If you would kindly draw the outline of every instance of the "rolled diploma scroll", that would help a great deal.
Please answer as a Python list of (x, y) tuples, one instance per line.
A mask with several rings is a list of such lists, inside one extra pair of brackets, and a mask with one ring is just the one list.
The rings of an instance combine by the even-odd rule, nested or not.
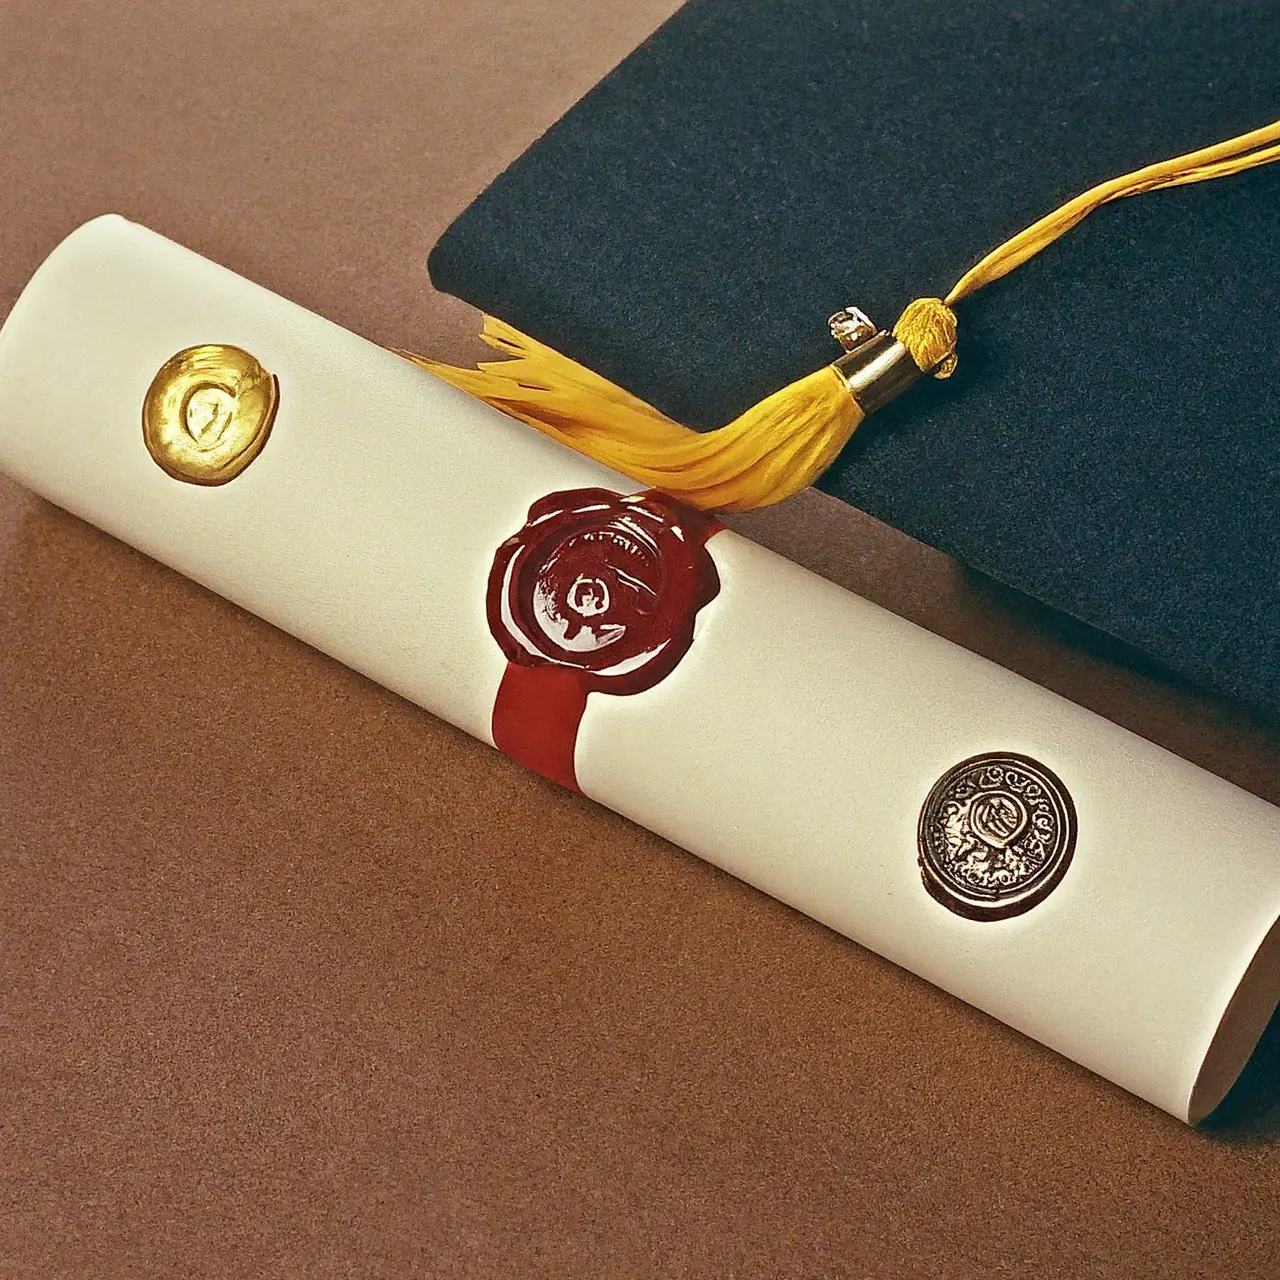
[[(645, 692), (589, 694), (571, 760), (584, 793), (1192, 1123), (1215, 1106), (1238, 1073), (1275, 1005), (1280, 972), (1280, 810), (1037, 686), (844, 591), (727, 530), (705, 540), (720, 586), (697, 613), (690, 646), (672, 670)], [(509, 663), (486, 619), (486, 593), (497, 550), (527, 524), (531, 506), (552, 494), (592, 487), (633, 494), (636, 486), (433, 378), (404, 360), (134, 224), (104, 216), (75, 231), (40, 268), (0, 332), (0, 467), (32, 489), (490, 744), (496, 703)], [(917, 827), (930, 789), (959, 762), (990, 752), (1015, 753), (1046, 765), (1069, 792), (1078, 819), (1074, 853), (1058, 885), (1034, 906), (1006, 919), (968, 919), (926, 891), (917, 857)], [(279, 380), (279, 410), (263, 452), (234, 480), (215, 488), (178, 482), (156, 466), (142, 440), (140, 408), (156, 372), (179, 350), (212, 342), (243, 347)]]

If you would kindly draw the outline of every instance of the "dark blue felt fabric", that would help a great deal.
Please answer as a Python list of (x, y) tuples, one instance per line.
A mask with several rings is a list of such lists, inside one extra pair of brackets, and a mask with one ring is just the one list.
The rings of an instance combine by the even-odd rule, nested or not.
[[(434, 282), (578, 358), (690, 425), (708, 429), (838, 354), (824, 330), (827, 313), (854, 301), (887, 326), (914, 295), (943, 292), (985, 251), (1093, 182), (1280, 118), (1280, 2), (1257, 0), (965, 3), (943, 0), (693, 0), (496, 181), (450, 228), (429, 259)], [(961, 305), (961, 370), (947, 383), (924, 383), (866, 424), (820, 487), (990, 574), (1133, 644), (1193, 679), (1272, 712), (1280, 712), (1280, 164), (1237, 177), (1114, 203), (1013, 275)]]

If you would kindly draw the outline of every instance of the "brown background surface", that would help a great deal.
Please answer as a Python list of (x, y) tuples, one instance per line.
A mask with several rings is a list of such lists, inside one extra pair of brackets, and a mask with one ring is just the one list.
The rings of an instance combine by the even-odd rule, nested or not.
[[(71, 517), (0, 480), (0, 1276), (1155, 1276), (1280, 1275), (1280, 1024), (1207, 1132), (1194, 1131), (615, 816), (552, 785)], [(673, 0), (560, 0), (476, 8), (462, 2), (134, 4), (0, 0), (0, 315), (58, 239), (95, 213), (118, 210), (377, 341), (463, 358), (476, 353), (474, 314), (429, 290), (422, 262), (452, 215), (674, 7)], [(829, 500), (811, 494), (744, 527), (794, 558), (1279, 802), (1280, 732), (1145, 668), (1138, 659)]]

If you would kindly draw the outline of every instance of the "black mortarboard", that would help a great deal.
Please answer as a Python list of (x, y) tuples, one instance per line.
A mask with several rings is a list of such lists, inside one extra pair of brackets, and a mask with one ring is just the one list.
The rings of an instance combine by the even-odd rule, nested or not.
[[(925, 0), (837, 3), (820, 0), (693, 0), (551, 130), (456, 220), (430, 257), (434, 283), (530, 333), (696, 428), (717, 427), (769, 392), (835, 357), (824, 317), (851, 301), (887, 325), (910, 298), (943, 290), (987, 250), (1093, 182), (1272, 121), (1280, 104), (1280, 6), (1270, 2), (1066, 4), (1035, 0), (1013, 7)], [(819, 486), (996, 577), (1142, 648), (1175, 670), (1265, 709), (1280, 710), (1280, 166), (1116, 204), (1006, 279), (962, 304), (959, 372), (948, 383), (925, 382), (860, 430)]]

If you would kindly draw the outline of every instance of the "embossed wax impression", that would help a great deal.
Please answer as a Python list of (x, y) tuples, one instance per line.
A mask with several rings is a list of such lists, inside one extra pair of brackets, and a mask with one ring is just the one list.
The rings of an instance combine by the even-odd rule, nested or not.
[(1182, 1118), (1199, 1120), (1229, 1088), (1276, 1003), (1280, 971), (1280, 811), (1125, 731), (812, 575), (658, 493), (646, 491), (462, 394), (402, 359), (139, 227), (109, 216), (76, 231), (40, 268), (0, 332), (0, 466), (21, 482), (520, 760), (734, 873)]
[(996, 752), (964, 761), (949, 770), (934, 786), (922, 807), (918, 833), (920, 863), (926, 889), (942, 904), (961, 915), (977, 920), (1003, 919), (1031, 909), (1053, 890), (1067, 871), (1074, 850), (1076, 822), (1074, 807), (1065, 785), (1043, 765), (1026, 757)]

